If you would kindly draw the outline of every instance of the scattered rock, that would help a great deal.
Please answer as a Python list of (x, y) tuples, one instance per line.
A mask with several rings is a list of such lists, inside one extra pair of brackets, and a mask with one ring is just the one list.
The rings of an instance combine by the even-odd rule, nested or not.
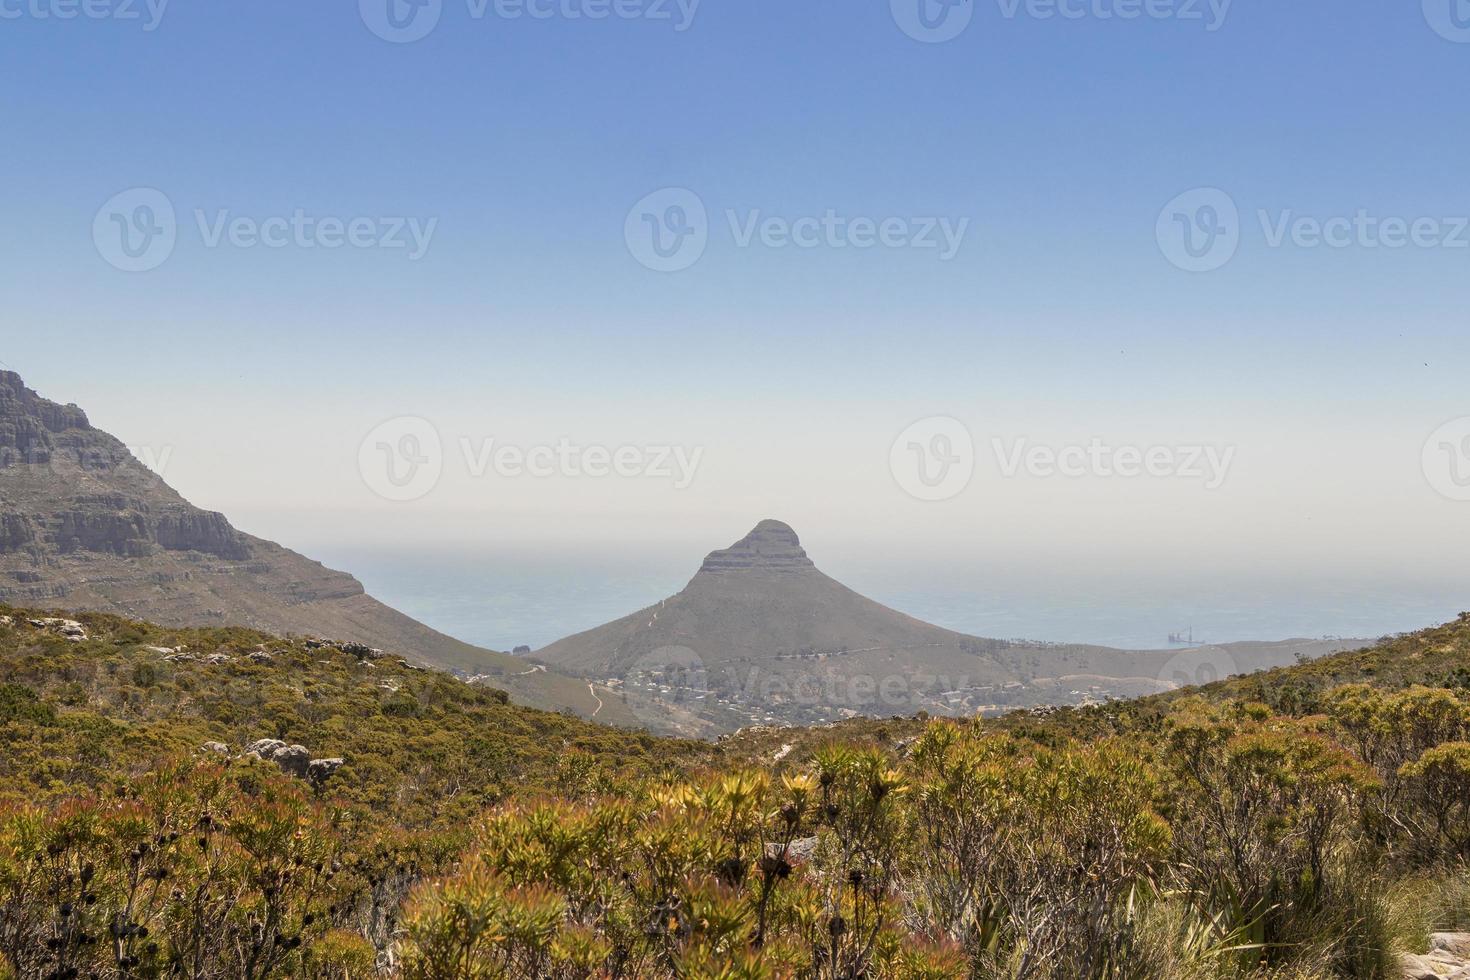
[(1400, 964), (1405, 980), (1441, 980), (1440, 975), (1426, 964), (1420, 957), (1410, 954), (1405, 954), (1400, 957)]
[(793, 745), (788, 743), (783, 745), (772, 757), (772, 762), (780, 762), (790, 754), (794, 747)]
[(205, 753), (228, 757), (230, 753), (229, 747), (223, 743), (215, 741), (204, 742), (200, 747), (200, 750)]
[[(345, 764), (342, 758), (312, 759), (308, 748), (298, 744), (290, 744), (278, 739), (260, 739), (250, 744), (245, 751), (246, 755), (274, 763), (287, 773), (320, 785), (333, 776)], [(207, 743), (207, 747), (218, 743)]]
[(330, 778), (345, 764), (342, 758), (324, 758), (310, 761), (307, 767), (307, 777), (312, 783), (320, 785)]
[(13, 626), (14, 622), (13, 618), (7, 615), (0, 615), (0, 626), (10, 627)]
[(247, 658), (253, 662), (259, 664), (271, 663), (274, 659), (273, 655), (265, 651), (258, 650), (247, 653)]
[(1470, 933), (1433, 933), (1430, 937), (1430, 950), (1424, 954), (1404, 954), (1399, 958), (1404, 980), (1470, 980)]
[(358, 642), (333, 640), (322, 638), (310, 638), (305, 641), (305, 646), (309, 649), (317, 650), (329, 648), (333, 648), (354, 656), (361, 660), (372, 660), (383, 656), (384, 651)]
[(1470, 933), (1457, 933), (1439, 932), (1430, 934), (1430, 952), (1442, 951), (1456, 957), (1464, 959), (1470, 958)]
[(273, 762), (286, 772), (302, 778), (306, 777), (311, 753), (302, 745), (290, 745), (278, 739), (261, 739), (247, 747), (246, 754), (267, 761)]
[(174, 663), (197, 662), (198, 658), (191, 654), (187, 653), (176, 653), (172, 655), (164, 657), (164, 661)]
[(283, 771), (300, 778), (306, 778), (310, 761), (310, 752), (302, 745), (291, 745), (275, 750), (269, 760), (276, 763)]
[(33, 627), (46, 630), (57, 634), (71, 642), (80, 642), (85, 640), (89, 637), (81, 623), (72, 620), (59, 618), (44, 618), (42, 619), (31, 619), (27, 621)]
[(207, 657), (205, 662), (210, 665), (221, 665), (233, 662), (233, 657), (223, 654), (214, 654)]
[[(795, 839), (786, 847), (786, 859), (793, 864), (798, 864), (810, 861), (817, 848), (819, 841), (817, 837)], [(772, 858), (779, 858), (782, 852), (780, 843), (769, 843), (767, 847), (767, 855)]]
[(278, 739), (260, 739), (246, 747), (245, 754), (255, 756), (262, 759), (268, 759), (278, 749), (287, 747), (287, 743)]
[(146, 646), (142, 648), (146, 651), (165, 656), (171, 655), (181, 651), (179, 648), (154, 646)]
[(426, 668), (412, 664), (405, 660), (398, 660), (398, 667), (406, 670), (420, 672), (426, 670)]

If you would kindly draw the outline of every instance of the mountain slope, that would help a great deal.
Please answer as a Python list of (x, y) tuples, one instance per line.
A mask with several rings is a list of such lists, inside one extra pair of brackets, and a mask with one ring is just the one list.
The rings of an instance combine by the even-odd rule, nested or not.
[(518, 793), (555, 792), (568, 752), (594, 761), (607, 772), (630, 775), (701, 763), (714, 749), (706, 743), (662, 741), (555, 713), (509, 704), (505, 694), (394, 658), (380, 657), (238, 627), (179, 629), (99, 613), (75, 613), (76, 620), (49, 618), (43, 613), (0, 605), (0, 805), (96, 791), (111, 779), (147, 770), (169, 758), (207, 752), (240, 756), (259, 739), (277, 739), (307, 747), (312, 756), (342, 760), (331, 772), (332, 793), (412, 826), (457, 825), (489, 801)]
[(650, 608), (552, 644), (534, 654), (534, 659), (620, 688), (632, 711), (647, 721), (665, 715), (674, 731), (709, 733), (756, 723), (814, 724), (859, 714), (896, 715), (919, 711), (958, 715), (1016, 707), (1145, 694), (1325, 654), (1358, 644), (1323, 641), (1237, 644), (1181, 651), (1129, 651), (1089, 645), (1031, 644), (973, 637), (926, 623), (865, 598), (816, 569), (789, 525), (766, 519), (732, 547), (712, 552), (683, 592)]
[[(440, 633), (370, 597), (355, 577), (326, 567), (277, 544), (239, 532), (222, 515), (195, 508), (137, 460), (121, 441), (91, 425), (80, 407), (50, 402), (25, 387), (18, 374), (0, 371), (0, 602), (115, 613), (172, 626), (238, 625), (285, 634), (323, 635), (376, 647), (442, 667), (480, 674), (525, 704), (591, 715), (598, 703), (585, 681), (531, 670), (519, 659), (466, 644)], [(632, 723), (614, 707), (598, 715), (601, 721)]]

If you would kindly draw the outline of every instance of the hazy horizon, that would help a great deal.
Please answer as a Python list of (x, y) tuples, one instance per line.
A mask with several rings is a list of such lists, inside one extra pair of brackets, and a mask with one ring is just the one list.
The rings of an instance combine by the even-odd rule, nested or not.
[[(1164, 649), (1170, 634), (1193, 629), (1197, 643), (1336, 637), (1370, 639), (1450, 621), (1464, 609), (1463, 593), (1452, 586), (1425, 580), (1397, 582), (1333, 574), (1312, 581), (1290, 576), (1229, 575), (1198, 567), (1186, 573), (1164, 568), (1124, 579), (1100, 571), (997, 567), (980, 560), (949, 562), (894, 557), (868, 548), (832, 548), (811, 552), (820, 569), (857, 591), (911, 616), (963, 633), (994, 638), (1094, 644), (1131, 649)], [(307, 553), (356, 575), (374, 596), (457, 638), (502, 651), (524, 644), (534, 648), (640, 610), (682, 590), (703, 558), (670, 544), (638, 547), (505, 545), (488, 548), (379, 549), (323, 544)]]
[[(431, 1), (396, 28), (373, 2), (314, 8), (272, 0), (243, 7), (140, 6), (140, 19), (43, 17), (48, 0), (7, 15), (0, 45), (8, 136), (32, 151), (0, 160), (11, 204), (0, 237), (12, 283), (0, 358), (49, 399), (82, 404), (96, 424), (141, 450), (190, 501), (311, 555), (363, 548), (423, 554), (450, 547), (674, 548), (693, 559), (771, 515), (792, 523), (820, 556), (865, 552), (907, 570), (959, 562), (1024, 576), (1062, 570), (1079, 582), (1198, 581), (1203, 604), (1236, 578), (1349, 584), (1355, 595), (1460, 589), (1470, 511), (1470, 397), (1464, 393), (1470, 212), (1461, 171), (1470, 137), (1445, 109), (1470, 55), (1448, 0), (1352, 10), (1319, 0), (1290, 4), (1049, 4), (941, 5), (940, 29), (898, 0), (868, 4), (626, 4), (601, 19), (571, 0), (538, 13)], [(30, 93), (45, 77), (58, 112)]]

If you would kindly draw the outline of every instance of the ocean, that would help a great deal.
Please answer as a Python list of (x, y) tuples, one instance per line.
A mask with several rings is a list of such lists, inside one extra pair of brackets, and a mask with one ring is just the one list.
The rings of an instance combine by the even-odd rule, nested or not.
[[(942, 568), (886, 557), (822, 561), (823, 571), (864, 595), (923, 620), (974, 636), (1096, 644), (1135, 649), (1167, 648), (1172, 634), (1192, 634), (1195, 642), (1333, 637), (1374, 639), (1451, 620), (1470, 605), (1470, 596), (1453, 583), (1230, 575), (1203, 569), (1136, 575), (1103, 568), (1024, 574), (1007, 569), (960, 565)], [(329, 565), (355, 573), (375, 597), (451, 636), (492, 649), (536, 648), (644, 608), (682, 589), (699, 565), (685, 554), (523, 548), (392, 550), (317, 545), (311, 553)]]

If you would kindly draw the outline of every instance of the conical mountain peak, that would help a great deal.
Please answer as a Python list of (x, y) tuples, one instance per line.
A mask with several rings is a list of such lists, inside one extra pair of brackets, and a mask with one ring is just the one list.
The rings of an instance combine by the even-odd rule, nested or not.
[(789, 571), (816, 568), (802, 547), (795, 531), (788, 525), (780, 521), (768, 519), (762, 521), (746, 536), (728, 548), (712, 552), (705, 560), (700, 572), (717, 573), (759, 569)]

